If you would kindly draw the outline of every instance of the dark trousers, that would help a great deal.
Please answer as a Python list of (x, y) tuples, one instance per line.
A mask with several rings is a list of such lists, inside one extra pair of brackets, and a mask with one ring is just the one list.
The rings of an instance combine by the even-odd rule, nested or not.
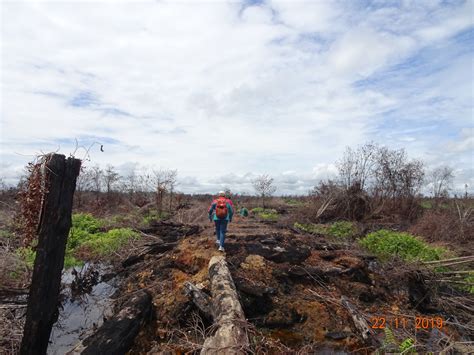
[(225, 236), (227, 229), (228, 221), (226, 220), (217, 220), (213, 222), (215, 222), (216, 232), (216, 237), (217, 241), (219, 241), (221, 247), (224, 247), (225, 237)]

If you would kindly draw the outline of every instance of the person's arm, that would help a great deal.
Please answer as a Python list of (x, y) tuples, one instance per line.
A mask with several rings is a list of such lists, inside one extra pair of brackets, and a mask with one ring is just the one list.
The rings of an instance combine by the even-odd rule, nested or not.
[(233, 214), (233, 209), (230, 203), (227, 203), (228, 207), (229, 218), (229, 222), (233, 221), (232, 220)]
[(212, 216), (214, 211), (216, 207), (216, 204), (217, 203), (213, 202), (210, 207), (208, 212), (209, 216), (209, 220), (212, 221)]

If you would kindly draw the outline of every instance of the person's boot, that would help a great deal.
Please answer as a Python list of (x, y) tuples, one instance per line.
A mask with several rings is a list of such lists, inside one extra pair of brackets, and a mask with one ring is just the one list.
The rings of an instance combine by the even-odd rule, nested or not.
[(224, 247), (221, 246), (220, 245), (218, 250), (222, 252), (226, 252), (225, 251)]

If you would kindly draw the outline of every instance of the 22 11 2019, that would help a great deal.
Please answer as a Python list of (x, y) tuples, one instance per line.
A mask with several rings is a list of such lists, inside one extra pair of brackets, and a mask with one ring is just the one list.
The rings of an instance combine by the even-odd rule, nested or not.
[(413, 318), (401, 317), (393, 317), (375, 316), (370, 318), (370, 327), (374, 329), (383, 329), (387, 327), (396, 328), (402, 328), (407, 329), (411, 328), (420, 329), (434, 329), (432, 328), (442, 329), (446, 322), (440, 317), (431, 317), (417, 316)]

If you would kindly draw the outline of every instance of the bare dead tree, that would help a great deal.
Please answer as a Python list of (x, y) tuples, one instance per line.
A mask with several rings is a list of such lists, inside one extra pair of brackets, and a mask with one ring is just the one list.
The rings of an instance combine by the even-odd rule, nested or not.
[(103, 170), (97, 165), (90, 169), (91, 173), (91, 176), (92, 188), (96, 195), (96, 201), (99, 201), (100, 191), (101, 193)]
[(433, 195), (435, 199), (446, 197), (449, 195), (449, 191), (451, 190), (454, 177), (453, 170), (450, 166), (442, 166), (432, 170), (429, 175), (430, 182), (432, 185), (432, 189)]
[(165, 193), (169, 191), (176, 184), (177, 174), (177, 170), (165, 169), (153, 170), (150, 181), (153, 187), (156, 194), (156, 205), (158, 213), (161, 214), (163, 209), (163, 201)]
[(262, 207), (265, 208), (265, 198), (271, 195), (275, 192), (277, 188), (273, 185), (274, 179), (269, 176), (270, 175), (265, 174), (258, 176), (256, 179), (252, 180), (252, 184), (254, 188), (257, 193), (261, 198), (262, 202)]
[(83, 167), (82, 166), (79, 176), (77, 177), (76, 184), (76, 194), (75, 194), (78, 207), (81, 207), (82, 203), (83, 193), (86, 191), (90, 190), (92, 187), (92, 172), (89, 168)]
[(336, 164), (339, 171), (339, 175), (343, 184), (347, 189), (356, 184), (358, 184), (363, 191), (366, 186), (367, 180), (373, 176), (373, 170), (377, 161), (376, 159), (379, 148), (375, 143), (367, 143), (366, 144), (359, 146), (355, 149), (347, 147), (341, 160)]
[(112, 165), (107, 165), (105, 170), (102, 175), (103, 182), (105, 186), (106, 190), (107, 196), (109, 196), (113, 189), (115, 184), (120, 180), (120, 176), (118, 173)]

